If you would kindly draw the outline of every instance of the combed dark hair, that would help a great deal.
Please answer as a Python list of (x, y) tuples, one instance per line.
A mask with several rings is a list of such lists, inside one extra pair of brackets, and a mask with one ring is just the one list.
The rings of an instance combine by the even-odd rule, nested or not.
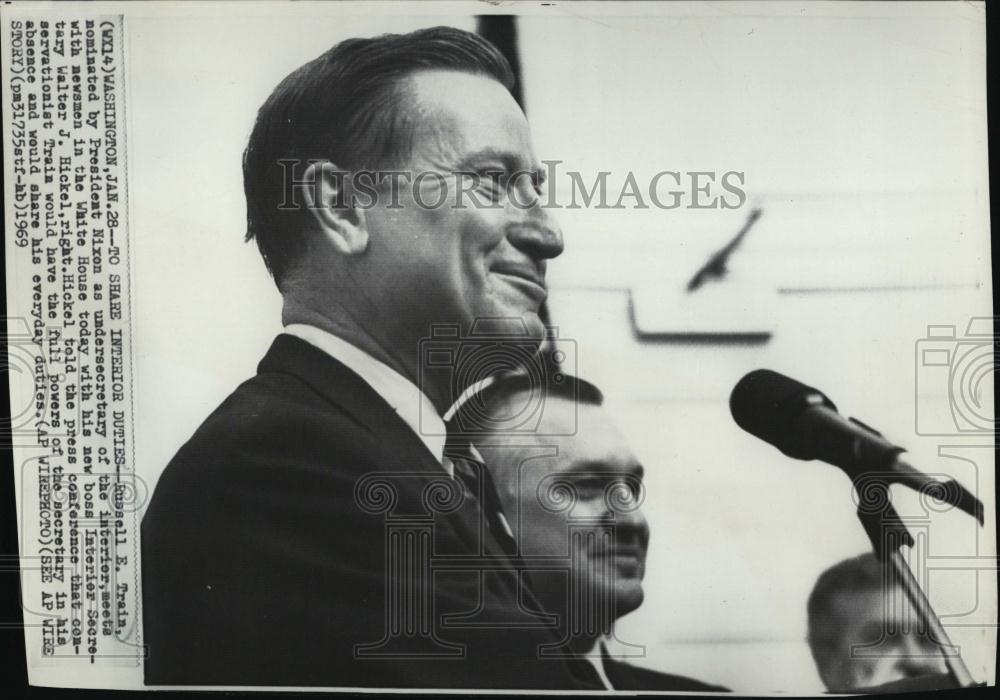
[(538, 392), (543, 402), (550, 398), (560, 398), (587, 405), (603, 405), (604, 395), (596, 386), (581, 378), (558, 372), (544, 373), (541, 377), (535, 372), (514, 371), (499, 374), (493, 377), (493, 381), (467, 399), (459, 406), (450, 422), (456, 428), (464, 434), (489, 434), (494, 425), (491, 419), (493, 413), (501, 402), (523, 391)]
[(849, 596), (853, 593), (873, 590), (882, 591), (884, 582), (884, 566), (872, 553), (865, 553), (839, 562), (822, 573), (815, 584), (807, 602), (808, 626), (808, 641), (814, 656), (829, 649), (838, 642), (840, 631), (835, 619), (835, 601), (838, 596)]
[(510, 90), (515, 80), (507, 60), (493, 45), (475, 34), (450, 27), (436, 27), (403, 34), (387, 34), (372, 38), (354, 38), (343, 41), (287, 76), (275, 89), (259, 111), (243, 159), (244, 187), (247, 203), (247, 241), (256, 240), (267, 267), (279, 285), (285, 272), (303, 248), (298, 207), (285, 206), (286, 172), (281, 160), (296, 162), (295, 177), (300, 179), (309, 160), (328, 160), (347, 171), (391, 167), (408, 157), (413, 125), (405, 110), (398, 109), (400, 95), (399, 84), (407, 75), (422, 69), (449, 69), (492, 77)]

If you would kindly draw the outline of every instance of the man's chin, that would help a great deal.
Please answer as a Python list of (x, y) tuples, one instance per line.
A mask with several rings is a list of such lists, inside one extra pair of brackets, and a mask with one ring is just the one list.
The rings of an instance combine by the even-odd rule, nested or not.
[(543, 322), (537, 312), (525, 312), (522, 317), (524, 325), (527, 329), (527, 335), (532, 338), (540, 342), (544, 339), (546, 330)]
[(630, 585), (621, 587), (616, 593), (615, 602), (616, 617), (620, 617), (632, 612), (640, 607), (644, 599), (644, 592), (640, 584), (634, 586)]
[(537, 311), (521, 311), (515, 312), (506, 310), (492, 315), (482, 315), (473, 320), (470, 335), (489, 335), (508, 336), (519, 340), (531, 339), (540, 343), (545, 335), (545, 327)]

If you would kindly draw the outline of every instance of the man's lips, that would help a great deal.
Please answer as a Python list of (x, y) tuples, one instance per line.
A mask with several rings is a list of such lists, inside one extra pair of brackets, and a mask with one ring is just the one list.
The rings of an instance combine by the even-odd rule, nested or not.
[(645, 548), (640, 545), (624, 544), (616, 544), (615, 546), (607, 548), (596, 548), (592, 550), (591, 555), (618, 559), (631, 560), (641, 563), (645, 561), (646, 553)]
[(503, 268), (505, 269), (494, 269), (492, 274), (505, 278), (508, 282), (513, 284), (524, 291), (530, 297), (535, 298), (539, 301), (543, 301), (547, 296), (547, 288), (543, 277), (531, 271), (519, 269)]
[(644, 570), (645, 562), (645, 557), (640, 553), (630, 550), (620, 551), (616, 551), (613, 556), (608, 556), (607, 561), (611, 562), (618, 574), (627, 578), (637, 577), (641, 577)]
[(641, 562), (644, 558), (644, 554), (640, 550), (629, 548), (619, 548), (607, 552), (606, 556), (613, 556), (616, 558), (634, 559)]

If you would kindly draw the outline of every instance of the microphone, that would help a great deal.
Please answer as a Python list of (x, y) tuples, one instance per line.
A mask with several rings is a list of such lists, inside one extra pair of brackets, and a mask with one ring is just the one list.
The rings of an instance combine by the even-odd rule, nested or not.
[(842, 418), (833, 402), (818, 390), (771, 370), (761, 369), (746, 374), (734, 388), (730, 397), (730, 409), (735, 422), (746, 431), (776, 447), (787, 456), (803, 460), (819, 460), (841, 468), (854, 481), (869, 475), (888, 483), (900, 483), (957, 507), (984, 523), (983, 504), (954, 480), (942, 482), (922, 473), (898, 458), (905, 450), (888, 441), (877, 431), (854, 418)]

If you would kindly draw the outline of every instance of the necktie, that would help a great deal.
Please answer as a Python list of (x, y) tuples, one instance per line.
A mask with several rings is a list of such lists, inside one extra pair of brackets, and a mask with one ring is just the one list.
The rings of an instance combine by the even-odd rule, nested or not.
[[(517, 545), (503, 511), (500, 497), (488, 468), (476, 449), (468, 439), (453, 434), (450, 427), (443, 454), (452, 462), (454, 476), (462, 481), (468, 494), (477, 501), (488, 528), (501, 549), (511, 558), (525, 585), (528, 599), (536, 611), (540, 607), (531, 594), (524, 563), (519, 554)], [(572, 676), (578, 689), (589, 690), (607, 690), (607, 686), (595, 668), (589, 661), (579, 658), (565, 659), (566, 667)]]
[(602, 690), (613, 689), (608, 686), (601, 677), (599, 673), (591, 662), (583, 658), (572, 658), (565, 661), (582, 689), (589, 690)]
[(503, 511), (502, 504), (494, 482), (487, 467), (472, 445), (467, 439), (457, 438), (449, 435), (445, 447), (444, 454), (452, 461), (455, 477), (461, 480), (469, 493), (478, 503), (490, 533), (505, 553), (516, 560), (518, 558), (516, 542)]

